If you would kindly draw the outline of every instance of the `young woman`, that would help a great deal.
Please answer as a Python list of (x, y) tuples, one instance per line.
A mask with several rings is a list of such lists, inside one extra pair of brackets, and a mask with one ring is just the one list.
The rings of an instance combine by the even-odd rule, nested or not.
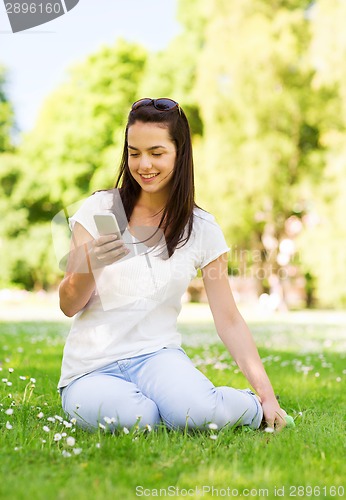
[[(212, 215), (194, 203), (194, 176), (190, 129), (187, 119), (179, 104), (170, 99), (144, 99), (134, 102), (128, 117), (122, 161), (115, 189), (97, 192), (90, 196), (70, 220), (73, 242), (66, 274), (59, 288), (61, 309), (69, 317), (76, 315), (65, 346), (59, 387), (64, 411), (82, 427), (91, 430), (106, 422), (111, 430), (124, 426), (156, 426), (162, 422), (172, 429), (193, 428), (205, 429), (210, 422), (222, 427), (228, 425), (246, 425), (256, 430), (263, 420), (277, 430), (285, 426), (285, 412), (279, 405), (251, 335), (234, 302), (227, 275), (227, 253), (229, 249), (219, 226)], [(217, 387), (195, 367), (181, 346), (181, 336), (175, 324), (181, 308), (181, 298), (199, 268), (202, 273), (204, 284), (218, 334), (240, 369), (258, 395), (248, 389), (236, 389), (229, 386)], [(115, 213), (121, 232), (121, 239), (114, 233), (100, 236), (94, 215)]]

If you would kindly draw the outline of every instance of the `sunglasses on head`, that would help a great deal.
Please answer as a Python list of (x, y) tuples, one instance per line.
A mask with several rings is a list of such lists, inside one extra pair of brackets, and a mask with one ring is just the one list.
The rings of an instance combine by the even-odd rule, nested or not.
[(153, 104), (153, 105), (157, 110), (162, 111), (168, 111), (176, 109), (178, 109), (180, 114), (180, 109), (179, 104), (175, 101), (171, 99), (167, 98), (161, 98), (155, 99), (147, 98), (143, 98), (132, 104), (131, 111), (134, 111), (143, 106), (145, 106)]

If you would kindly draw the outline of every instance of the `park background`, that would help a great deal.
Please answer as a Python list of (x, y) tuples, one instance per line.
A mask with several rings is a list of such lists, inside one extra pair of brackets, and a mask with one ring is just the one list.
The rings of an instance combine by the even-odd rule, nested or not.
[[(178, 101), (187, 113), (193, 133), (197, 203), (215, 215), (230, 245), (229, 272), (234, 281), (235, 293), (243, 291), (273, 298), (273, 306), (341, 308), (346, 304), (345, 226), (346, 142), (346, 38), (343, 22), (346, 10), (344, 1), (219, 1), (194, 0), (176, 3), (176, 16), (180, 29), (160, 50), (150, 50), (145, 45), (114, 35), (113, 42), (98, 46), (86, 56), (68, 65), (55, 88), (45, 96), (32, 126), (21, 131), (10, 97), (14, 76), (3, 64), (0, 82), (0, 246), (2, 266), (0, 285), (2, 289), (48, 290), (56, 288), (62, 276), (52, 244), (51, 220), (59, 211), (85, 198), (95, 190), (113, 187), (120, 158), (124, 127), (130, 103), (143, 96), (169, 96)], [(162, 32), (167, 13), (163, 10), (156, 20)], [(78, 15), (78, 5), (70, 14)]]
[[(0, 286), (0, 497), (50, 499), (135, 498), (136, 487), (189, 489), (213, 486), (223, 497), (227, 487), (256, 496), (277, 497), (276, 491), (304, 498), (343, 498), (345, 494), (345, 382), (346, 268), (345, 264), (346, 152), (346, 2), (335, 0), (165, 0), (102, 0), (81, 0), (71, 12), (44, 26), (13, 36), (0, 13), (0, 247), (1, 263)], [(98, 189), (114, 187), (128, 109), (133, 101), (144, 96), (168, 96), (178, 101), (187, 113), (193, 133), (197, 203), (215, 215), (230, 245), (229, 274), (236, 300), (253, 335), (262, 360), (282, 407), (294, 418), (296, 427), (277, 434), (240, 428), (211, 429), (204, 434), (125, 429), (114, 435), (106, 434), (102, 428), (90, 436), (65, 418), (56, 389), (64, 344), (71, 322), (58, 308), (57, 287), (62, 276), (52, 239), (52, 218)], [(245, 388), (249, 384), (216, 335), (212, 317), (197, 279), (185, 298), (203, 302), (185, 302), (179, 320), (184, 348), (196, 366), (216, 384)]]

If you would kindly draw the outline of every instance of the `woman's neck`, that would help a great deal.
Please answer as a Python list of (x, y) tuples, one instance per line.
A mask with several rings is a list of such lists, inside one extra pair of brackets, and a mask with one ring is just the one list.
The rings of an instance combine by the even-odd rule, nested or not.
[(146, 212), (153, 215), (163, 211), (166, 205), (166, 201), (167, 201), (166, 197), (157, 195), (157, 194), (153, 195), (150, 193), (144, 193), (142, 192), (137, 201), (136, 206), (137, 208)]

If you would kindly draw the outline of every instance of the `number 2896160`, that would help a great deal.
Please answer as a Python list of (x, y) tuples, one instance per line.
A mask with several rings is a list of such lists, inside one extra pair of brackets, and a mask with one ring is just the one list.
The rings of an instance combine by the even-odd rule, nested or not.
[(62, 11), (62, 5), (59, 3), (37, 3), (33, 2), (29, 3), (20, 3), (16, 2), (14, 3), (6, 3), (5, 7), (8, 14), (20, 14), (18, 13), (26, 14), (45, 13), (49, 14), (53, 13), (58, 14)]

